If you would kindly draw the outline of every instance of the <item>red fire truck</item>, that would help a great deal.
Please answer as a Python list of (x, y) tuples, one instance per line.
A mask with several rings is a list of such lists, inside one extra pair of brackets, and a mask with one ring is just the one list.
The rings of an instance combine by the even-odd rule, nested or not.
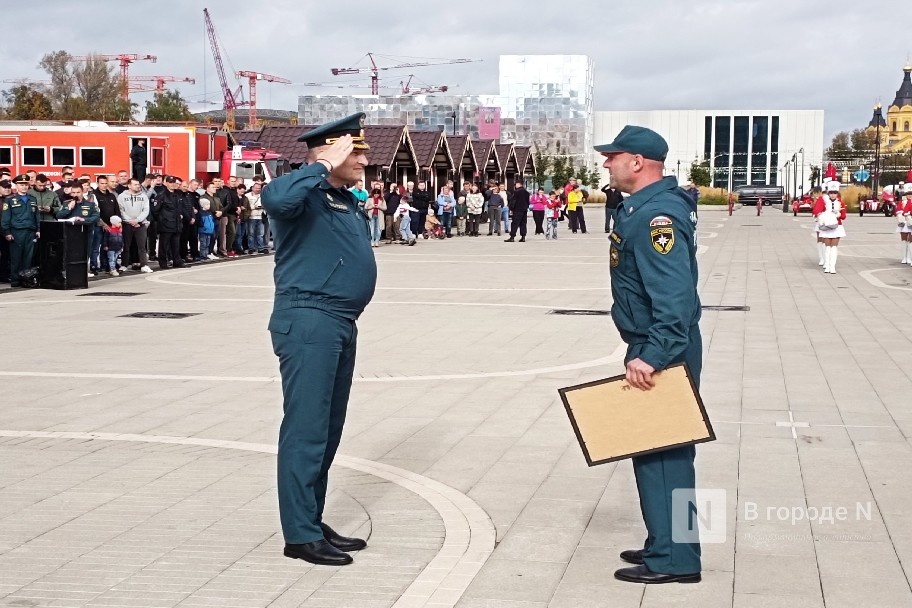
[(207, 181), (215, 177), (237, 176), (250, 183), (255, 175), (263, 175), (268, 182), (283, 173), (285, 162), (277, 153), (260, 148), (235, 145), (226, 131), (207, 126), (119, 126), (93, 121), (79, 121), (73, 124), (0, 122), (0, 167), (9, 167), (13, 175), (33, 170), (52, 178), (60, 176), (62, 167), (72, 166), (76, 175), (89, 174), (94, 179), (99, 175), (112, 175), (121, 170), (131, 170), (130, 151), (138, 141), (145, 140), (147, 151), (147, 172), (174, 175), (184, 178), (196, 178)]

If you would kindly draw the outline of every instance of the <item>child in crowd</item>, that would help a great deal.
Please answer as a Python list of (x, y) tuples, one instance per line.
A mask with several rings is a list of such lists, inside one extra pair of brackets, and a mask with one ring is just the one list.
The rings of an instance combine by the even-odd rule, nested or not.
[(206, 197), (200, 197), (200, 210), (198, 218), (198, 230), (200, 258), (203, 259), (207, 258), (211, 260), (217, 259), (217, 256), (212, 253), (211, 244), (216, 231), (216, 221), (211, 211), (211, 203)]
[(433, 238), (445, 238), (445, 234), (441, 225), (441, 223), (434, 211), (433, 207), (428, 208), (428, 214), (426, 218), (424, 230), (424, 239)]
[(468, 207), (466, 199), (466, 193), (464, 193), (458, 198), (455, 213), (457, 221), (457, 236), (463, 236), (466, 232), (466, 223), (468, 212)]
[(401, 201), (395, 213), (395, 217), (399, 224), (400, 233), (402, 238), (402, 244), (407, 244), (410, 246), (416, 245), (416, 238), (411, 229), (410, 224), (411, 220), (409, 212), (418, 212), (418, 210), (410, 205), (406, 197), (402, 197)]
[(545, 230), (545, 234), (546, 240), (552, 238), (556, 241), (558, 237), (557, 230), (562, 207), (562, 203), (557, 192), (551, 191), (548, 202), (545, 207), (545, 219), (546, 223)]
[(123, 236), (122, 219), (116, 215), (110, 216), (110, 227), (105, 230), (103, 238), (103, 247), (106, 252), (109, 271), (110, 276), (119, 276), (117, 260), (121, 253), (123, 248)]

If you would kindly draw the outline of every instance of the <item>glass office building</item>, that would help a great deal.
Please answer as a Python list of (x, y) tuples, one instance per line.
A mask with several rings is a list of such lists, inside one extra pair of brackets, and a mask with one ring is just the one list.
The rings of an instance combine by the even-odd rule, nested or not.
[[(592, 59), (582, 55), (505, 55), (500, 57), (499, 72), (499, 95), (459, 95), (447, 94), (375, 96), (334, 96), (312, 95), (299, 97), (298, 122), (304, 125), (322, 124), (358, 112), (365, 112), (368, 124), (406, 125), (414, 129), (444, 129), (447, 133), (468, 134), (477, 139), (496, 133), (500, 142), (527, 146), (535, 144), (557, 146), (567, 153), (590, 159), (593, 129), (592, 114), (594, 71)], [(499, 113), (499, 129), (492, 129), (484, 121)]]
[(611, 141), (624, 125), (633, 124), (648, 127), (662, 134), (669, 143), (669, 154), (665, 164), (667, 174), (677, 175), (683, 182), (688, 179), (690, 168), (695, 162), (709, 161), (714, 187), (732, 188), (742, 185), (783, 185), (782, 169), (786, 162), (794, 161), (799, 175), (809, 178), (812, 166), (820, 166), (823, 157), (824, 115), (823, 110), (659, 110), (623, 112), (595, 112), (595, 142)]

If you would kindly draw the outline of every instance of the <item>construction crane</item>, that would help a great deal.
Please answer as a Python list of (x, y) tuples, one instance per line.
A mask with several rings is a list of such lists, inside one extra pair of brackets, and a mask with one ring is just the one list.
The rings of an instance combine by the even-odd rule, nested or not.
[[(182, 78), (171, 76), (129, 76), (129, 91), (154, 91), (157, 93), (164, 93), (166, 83), (183, 82), (195, 84), (195, 79), (188, 77)], [(154, 88), (150, 86), (135, 83), (143, 83), (146, 82), (155, 82)]]
[(226, 116), (226, 124), (230, 130), (235, 128), (235, 109), (247, 105), (242, 99), (243, 88), (239, 85), (236, 91), (232, 91), (228, 84), (218, 43), (216, 32), (207, 8), (203, 8), (205, 23), (215, 64), (221, 87), (224, 101), (224, 108)]
[(247, 129), (256, 129), (258, 121), (256, 111), (257, 93), (257, 81), (260, 80), (267, 82), (274, 83), (291, 84), (291, 81), (285, 78), (258, 72), (245, 70), (241, 70), (236, 73), (237, 77), (242, 78), (247, 77), (249, 86), (249, 99), (248, 106), (249, 108)]
[(426, 86), (411, 90), (410, 85), (414, 75), (409, 75), (408, 81), (400, 82), (401, 91), (403, 95), (413, 95), (426, 94), (440, 92), (448, 92), (449, 87), (445, 85), (437, 86)]
[(119, 62), (121, 70), (121, 77), (123, 85), (122, 92), (122, 97), (125, 101), (129, 99), (129, 65), (137, 61), (149, 61), (153, 63), (157, 62), (157, 57), (153, 55), (125, 54), (116, 54), (110, 55), (98, 54), (100, 55), (78, 56), (69, 56), (72, 61), (87, 61), (91, 59), (99, 59), (105, 61), (115, 61)]
[(373, 95), (379, 94), (379, 72), (387, 70), (400, 69), (438, 65), (458, 64), (475, 62), (480, 60), (463, 58), (459, 59), (453, 59), (439, 60), (427, 62), (419, 62), (403, 63), (395, 65), (383, 66), (378, 66), (374, 58), (374, 53), (366, 53), (371, 65), (368, 67), (332, 68), (330, 72), (334, 75), (358, 74), (367, 72), (371, 73), (371, 90)]

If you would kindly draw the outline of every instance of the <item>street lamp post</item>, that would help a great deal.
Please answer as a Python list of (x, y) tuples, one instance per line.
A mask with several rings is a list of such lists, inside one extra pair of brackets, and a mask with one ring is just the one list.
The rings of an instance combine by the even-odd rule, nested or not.
[(805, 186), (804, 177), (804, 169), (805, 165), (804, 152), (803, 146), (799, 151), (801, 155), (801, 194), (803, 197), (804, 191), (804, 184)]
[(790, 161), (787, 160), (783, 166), (784, 178), (783, 182), (787, 197), (790, 201), (791, 198), (790, 187), (790, 175), (789, 171), (790, 165), (789, 166)]
[(797, 197), (798, 191), (798, 185), (797, 178), (798, 180), (797, 162), (797, 158), (798, 154), (796, 151), (793, 155), (791, 160), (792, 164), (793, 184), (793, 192)]
[(880, 111), (882, 106), (879, 102), (874, 108), (874, 113), (873, 120), (876, 126), (875, 143), (875, 159), (872, 186), (872, 197), (876, 202), (878, 195), (880, 164), (880, 139), (879, 134), (881, 123), (881, 115)]

